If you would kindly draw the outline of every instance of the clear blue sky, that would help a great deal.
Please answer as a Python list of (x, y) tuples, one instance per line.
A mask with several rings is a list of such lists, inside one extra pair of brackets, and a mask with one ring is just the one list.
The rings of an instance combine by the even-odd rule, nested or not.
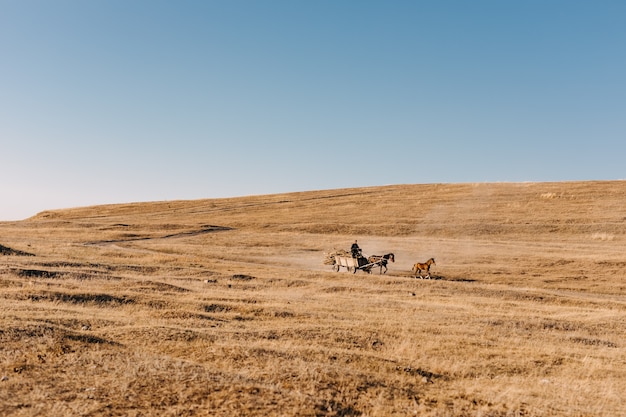
[(0, 220), (22, 219), (48, 209), (123, 202), (208, 198), (392, 184), (623, 179), (626, 165), (626, 1), (558, 0), (491, 1), (241, 0), (168, 1), (156, 0), (0, 0)]

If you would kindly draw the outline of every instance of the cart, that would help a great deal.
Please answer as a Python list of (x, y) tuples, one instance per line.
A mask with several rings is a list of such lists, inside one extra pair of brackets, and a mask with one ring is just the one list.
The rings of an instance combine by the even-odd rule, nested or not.
[(370, 263), (367, 258), (363, 256), (355, 257), (340, 255), (335, 255), (333, 269), (338, 272), (343, 266), (350, 272), (356, 273), (357, 270), (362, 270), (370, 274), (372, 268), (376, 265), (380, 265), (381, 261), (374, 262)]

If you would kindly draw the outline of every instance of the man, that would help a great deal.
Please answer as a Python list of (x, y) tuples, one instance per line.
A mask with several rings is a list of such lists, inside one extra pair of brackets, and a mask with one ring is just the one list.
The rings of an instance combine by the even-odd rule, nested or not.
[(361, 250), (357, 242), (357, 240), (355, 240), (351, 247), (351, 254), (353, 258), (358, 258), (361, 254)]

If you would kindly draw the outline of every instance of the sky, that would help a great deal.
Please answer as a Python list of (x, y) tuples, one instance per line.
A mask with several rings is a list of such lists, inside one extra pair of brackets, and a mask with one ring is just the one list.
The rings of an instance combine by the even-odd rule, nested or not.
[(599, 180), (624, 179), (626, 148), (626, 1), (527, 0), (521, 1), (411, 0), (179, 0), (0, 0), (0, 220), (20, 220), (45, 210), (114, 203), (229, 197), (395, 184)]

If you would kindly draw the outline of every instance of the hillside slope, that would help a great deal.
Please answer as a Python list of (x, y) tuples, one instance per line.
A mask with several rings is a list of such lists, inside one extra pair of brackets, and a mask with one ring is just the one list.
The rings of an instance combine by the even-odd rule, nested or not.
[(458, 184), (407, 185), (335, 190), (204, 200), (124, 204), (90, 207), (41, 213), (27, 221), (62, 220), (79, 220), (97, 223), (116, 222), (150, 224), (195, 225), (216, 223), (227, 227), (284, 231), (395, 236), (423, 235), (436, 236), (474, 236), (498, 234), (506, 235), (519, 234), (531, 235), (608, 233), (622, 235), (626, 212), (624, 201), (626, 181), (605, 182)]
[[(386, 415), (465, 416), (625, 415), (626, 367), (626, 258), (626, 181), (602, 182), (399, 185), (218, 199), (117, 204), (43, 212), (22, 222), (0, 222), (0, 307), (0, 414), (14, 416), (47, 415), (259, 415), (328, 416)], [(366, 254), (396, 254), (387, 274), (337, 271), (324, 263), (328, 251), (347, 249), (356, 238)], [(432, 280), (416, 279), (411, 266), (434, 256)]]

